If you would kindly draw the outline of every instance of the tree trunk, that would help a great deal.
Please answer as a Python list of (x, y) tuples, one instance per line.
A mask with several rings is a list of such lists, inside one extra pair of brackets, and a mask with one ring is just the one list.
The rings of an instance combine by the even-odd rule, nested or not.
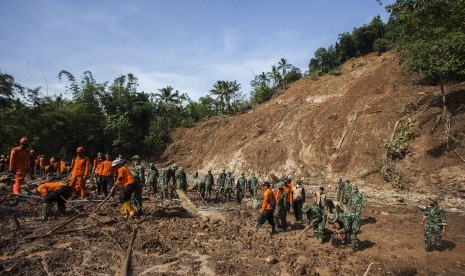
[(440, 79), (440, 83), (442, 99), (442, 115), (445, 119), (446, 118), (447, 112), (446, 98), (445, 94), (444, 83), (444, 78), (441, 74)]

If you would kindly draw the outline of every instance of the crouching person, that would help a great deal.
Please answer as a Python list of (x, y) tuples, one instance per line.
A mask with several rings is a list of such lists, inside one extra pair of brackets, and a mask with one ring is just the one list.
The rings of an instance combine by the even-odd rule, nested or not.
[(70, 198), (72, 194), (71, 187), (67, 185), (63, 182), (50, 182), (39, 185), (36, 189), (34, 189), (30, 192), (33, 194), (39, 194), (43, 199), (42, 215), (41, 218), (43, 221), (47, 220), (52, 203), (57, 202), (57, 207), (58, 213), (64, 215), (66, 208), (66, 200)]
[(137, 186), (133, 176), (127, 167), (126, 161), (121, 159), (117, 159), (112, 162), (112, 167), (114, 167), (117, 172), (117, 179), (114, 186), (109, 194), (113, 195), (116, 187), (120, 187), (123, 189), (119, 200), (123, 203), (124, 215), (125, 218), (131, 218), (134, 216), (135, 212), (133, 205), (131, 203), (131, 198), (132, 194), (136, 191)]

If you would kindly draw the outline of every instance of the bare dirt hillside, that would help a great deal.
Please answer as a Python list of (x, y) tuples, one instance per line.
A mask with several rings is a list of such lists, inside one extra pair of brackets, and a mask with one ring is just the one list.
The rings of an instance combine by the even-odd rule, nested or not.
[(167, 161), (176, 161), (191, 171), (204, 172), (211, 168), (215, 173), (225, 168), (235, 174), (257, 172), (263, 180), (272, 175), (290, 175), (312, 181), (334, 181), (339, 176), (348, 179), (355, 179), (358, 185), (389, 189), (393, 185), (384, 181), (380, 174), (375, 173), (361, 180), (361, 176), (377, 169), (386, 155), (384, 140), (392, 136), (396, 120), (400, 126), (410, 120), (414, 123), (414, 136), (409, 142), (408, 156), (395, 162), (395, 169), (404, 176), (413, 191), (465, 199), (465, 168), (464, 164), (465, 148), (463, 143), (465, 130), (465, 83), (454, 84), (446, 87), (448, 107), (452, 115), (450, 132), (458, 141), (448, 149), (444, 139), (444, 126), (443, 121), (434, 129), (435, 121), (441, 113), (441, 100), (440, 87), (419, 84), (416, 78), (404, 75), (399, 68), (399, 61), (394, 53), (387, 53), (380, 56), (373, 54), (348, 61), (342, 67), (340, 76), (327, 75), (316, 80), (306, 77), (290, 85), (288, 89), (268, 102), (254, 107), (246, 113), (232, 117), (212, 119), (188, 128), (174, 130), (171, 136), (172, 142), (162, 157)]

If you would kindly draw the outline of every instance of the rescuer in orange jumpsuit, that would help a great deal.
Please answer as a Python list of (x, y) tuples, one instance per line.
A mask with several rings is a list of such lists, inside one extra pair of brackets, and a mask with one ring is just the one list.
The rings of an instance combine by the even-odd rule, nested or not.
[(78, 156), (74, 160), (74, 165), (72, 169), (72, 173), (70, 181), (70, 185), (75, 199), (80, 193), (81, 199), (85, 199), (86, 195), (86, 181), (89, 173), (90, 159), (84, 155), (85, 150), (84, 147), (78, 147), (76, 151)]
[(117, 159), (112, 162), (112, 166), (117, 170), (117, 178), (115, 184), (115, 186), (111, 189), (110, 194), (114, 194), (114, 188), (117, 186), (122, 186), (123, 190), (120, 197), (120, 200), (123, 204), (123, 208), (125, 213), (125, 218), (131, 218), (134, 216), (135, 212), (134, 208), (131, 203), (131, 197), (133, 193), (137, 187), (136, 183), (132, 174), (127, 167), (126, 162), (121, 159)]
[(45, 176), (45, 159), (44, 155), (41, 155), (39, 161), (40, 171), (40, 175), (41, 177)]
[(264, 197), (261, 209), (261, 213), (259, 218), (256, 224), (253, 229), (254, 232), (257, 232), (261, 225), (265, 223), (265, 221), (269, 221), (268, 222), (272, 227), (272, 234), (276, 234), (277, 232), (274, 220), (274, 211), (276, 203), (275, 198), (275, 196), (273, 192), (270, 188), (270, 182), (266, 182), (263, 184), (265, 188)]
[(60, 162), (59, 173), (60, 171), (60, 176), (64, 177), (65, 176), (67, 175), (68, 171), (68, 169), (66, 163), (63, 159), (64, 158), (61, 158)]
[(66, 200), (71, 197), (72, 193), (71, 187), (62, 182), (49, 182), (40, 185), (35, 189), (30, 192), (33, 194), (40, 194), (42, 198), (43, 196), (42, 220), (47, 220), (49, 211), (51, 206), (49, 205), (55, 201), (57, 204), (58, 212), (63, 215), (65, 211), (66, 207)]
[(10, 161), (9, 168), (11, 173), (15, 173), (16, 177), (15, 183), (13, 185), (13, 194), (20, 194), (21, 186), (26, 176), (30, 169), (30, 160), (29, 153), (27, 149), (28, 145), (28, 138), (24, 137), (20, 139), (20, 145), (12, 149), (10, 155)]

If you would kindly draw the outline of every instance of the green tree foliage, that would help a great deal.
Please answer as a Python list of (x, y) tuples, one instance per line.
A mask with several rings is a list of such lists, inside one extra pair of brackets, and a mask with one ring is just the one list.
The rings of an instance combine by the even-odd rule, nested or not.
[(440, 84), (442, 93), (443, 105), (443, 114), (447, 113), (444, 85), (447, 80), (465, 80), (465, 0), (450, 1), (440, 0), (397, 0), (395, 3), (386, 7), (391, 14), (391, 18), (392, 28), (396, 38), (397, 44), (397, 48), (401, 55), (403, 68), (421, 73), (424, 77)]
[(272, 65), (271, 71), (267, 72), (263, 72), (259, 75), (255, 75), (253, 80), (250, 82), (252, 89), (250, 97), (250, 102), (256, 104), (264, 102), (270, 99), (276, 93), (281, 90), (286, 89), (289, 84), (300, 79), (302, 76), (300, 69), (299, 69), (288, 62), (285, 58), (281, 58), (277, 65)]

